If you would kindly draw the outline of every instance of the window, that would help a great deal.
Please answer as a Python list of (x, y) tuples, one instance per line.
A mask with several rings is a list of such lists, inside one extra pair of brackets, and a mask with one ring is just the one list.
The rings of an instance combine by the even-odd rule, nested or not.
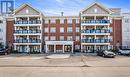
[(129, 23), (129, 19), (125, 19), (125, 23)]
[(64, 24), (64, 19), (60, 19), (60, 24)]
[(55, 36), (51, 36), (50, 39), (51, 40), (53, 41), (57, 39), (56, 38)]
[(73, 40), (72, 36), (68, 36), (67, 39), (69, 41)]
[(55, 33), (56, 32), (56, 28), (55, 27), (51, 27), (50, 31), (51, 33)]
[(72, 24), (72, 19), (68, 19), (67, 22), (67, 23)]
[(76, 18), (76, 23), (80, 23), (78, 18), (77, 20)]
[(64, 41), (64, 36), (60, 36), (60, 40), (63, 41)]
[(48, 32), (48, 28), (46, 28), (45, 27), (44, 32)]
[(97, 8), (96, 9), (95, 7), (94, 12), (97, 13)]
[(80, 45), (75, 45), (75, 49), (80, 49)]
[(4, 32), (3, 31), (0, 27), (0, 32)]
[(49, 22), (49, 20), (47, 18), (45, 21), (45, 24), (48, 24)]
[(45, 36), (45, 41), (49, 40), (48, 36)]
[(52, 23), (56, 23), (56, 20), (55, 19), (51, 19), (50, 22)]
[(110, 32), (113, 32), (112, 27), (110, 27)]
[(4, 23), (2, 22), (4, 21), (0, 20), (0, 24)]
[(26, 14), (30, 13), (29, 12), (28, 8), (27, 10), (26, 8)]
[(78, 27), (76, 27), (76, 32), (80, 32), (80, 28)]
[(68, 27), (67, 30), (67, 32), (72, 32), (72, 27)]
[(61, 33), (64, 33), (64, 27), (61, 27), (60, 30)]
[(80, 36), (76, 36), (76, 41), (80, 41)]

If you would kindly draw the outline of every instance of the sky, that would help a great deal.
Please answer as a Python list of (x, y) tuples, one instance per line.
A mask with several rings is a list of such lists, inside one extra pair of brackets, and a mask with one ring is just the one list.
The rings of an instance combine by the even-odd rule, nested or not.
[(83, 9), (90, 5), (91, 4), (96, 1), (100, 3), (108, 8), (121, 8), (122, 10), (122, 12), (130, 12), (130, 0), (15, 0), (15, 4), (16, 8), (20, 7), (22, 4), (27, 3), (25, 4), (29, 4), (33, 7), (39, 10), (46, 16), (60, 16), (62, 11), (63, 13), (64, 11), (64, 15), (67, 16), (72, 16), (79, 15), (79, 12)]

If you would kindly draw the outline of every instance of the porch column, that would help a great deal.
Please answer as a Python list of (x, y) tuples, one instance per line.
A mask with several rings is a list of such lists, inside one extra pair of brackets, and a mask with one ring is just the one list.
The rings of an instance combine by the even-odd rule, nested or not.
[(56, 53), (56, 45), (54, 45), (54, 53)]
[(73, 43), (72, 45), (72, 54), (73, 52)]
[(64, 43), (63, 46), (63, 53), (65, 53), (64, 48)]
[(46, 53), (48, 53), (48, 45), (46, 44), (45, 54)]

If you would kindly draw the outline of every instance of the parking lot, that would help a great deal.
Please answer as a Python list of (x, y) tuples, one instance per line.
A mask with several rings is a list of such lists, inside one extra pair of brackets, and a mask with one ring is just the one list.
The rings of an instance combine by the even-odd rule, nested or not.
[(46, 59), (46, 55), (42, 54), (35, 55), (17, 54), (12, 54), (10, 55), (4, 56), (0, 56), (0, 77), (130, 77), (130, 57), (124, 56), (116, 56), (116, 58), (105, 58), (97, 56), (92, 54), (88, 55), (84, 54), (74, 54), (69, 57), (70, 58), (62, 59)]

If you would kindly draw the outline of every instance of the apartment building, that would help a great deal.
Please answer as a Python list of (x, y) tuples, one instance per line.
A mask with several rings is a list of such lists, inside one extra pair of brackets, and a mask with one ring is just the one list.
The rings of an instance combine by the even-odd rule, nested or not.
[(14, 20), (14, 41), (13, 46), (14, 44), (14, 49), (19, 51), (20, 52), (42, 52), (42, 28), (43, 20), (43, 16), (41, 12), (31, 7), (30, 5), (25, 4), (23, 5), (19, 8), (16, 11), (15, 9)]
[(123, 16), (122, 19), (122, 45), (123, 49), (130, 49), (130, 13), (123, 13), (122, 16)]
[(54, 53), (73, 53), (75, 49), (76, 50), (80, 50), (84, 52), (90, 51), (101, 50), (106, 50), (119, 47), (119, 46), (126, 45), (126, 36), (123, 30), (125, 30), (124, 25), (127, 26), (123, 23), (125, 23), (126, 19), (128, 16), (124, 14), (122, 16), (120, 8), (108, 8), (99, 3), (95, 2), (79, 12), (81, 14), (78, 16), (44, 16), (44, 14), (38, 10), (27, 4), (22, 5), (22, 6), (15, 10), (15, 12), (13, 16), (9, 17), (7, 17), (6, 22), (6, 44), (7, 44), (11, 43), (12, 47), (19, 52), (23, 52), (21, 53), (28, 52), (35, 52)]
[(0, 15), (0, 43), (4, 48), (6, 44), (6, 18), (5, 17), (7, 16), (4, 16)]
[(47, 17), (43, 18), (45, 19), (45, 22), (43, 26), (44, 31), (44, 35), (43, 33), (45, 43), (43, 44), (45, 44), (44, 47), (46, 53), (52, 52), (57, 53), (66, 53), (70, 52), (68, 53), (72, 52), (73, 54), (73, 50), (78, 49), (80, 49), (80, 18), (77, 16), (56, 16), (52, 17)]

